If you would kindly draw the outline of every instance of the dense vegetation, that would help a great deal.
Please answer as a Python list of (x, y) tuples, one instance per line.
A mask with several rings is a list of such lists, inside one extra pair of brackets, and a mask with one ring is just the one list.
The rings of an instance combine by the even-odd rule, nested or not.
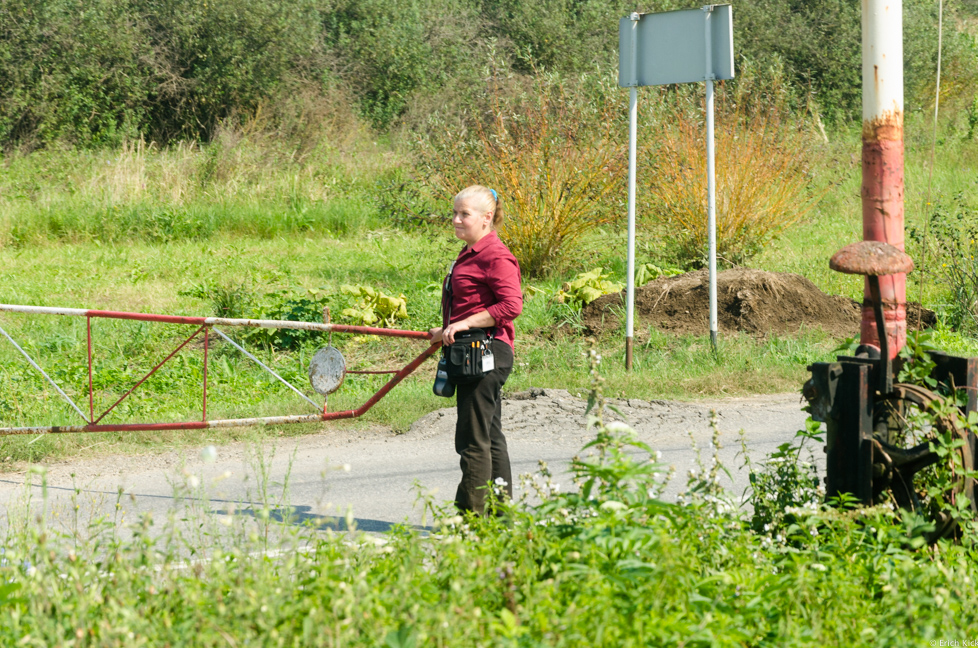
[[(389, 324), (419, 330), (438, 323), (438, 284), (458, 245), (442, 221), (454, 188), (477, 179), (501, 188), (513, 225), (503, 232), (526, 266), (526, 308), (519, 322), (519, 356), (508, 389), (542, 385), (633, 398), (718, 396), (796, 390), (811, 363), (831, 357), (838, 342), (816, 328), (785, 337), (722, 336), (715, 354), (706, 339), (639, 327), (633, 373), (621, 369), (622, 332), (585, 343), (579, 306), (597, 292), (618, 290), (624, 277), (623, 192), (625, 94), (615, 84), (617, 19), (636, 7), (616, 0), (0, 0), (0, 302), (314, 320), (329, 306), (336, 322)], [(175, 488), (186, 505), (167, 520), (86, 519), (76, 508), (58, 521), (35, 509), (9, 507), (0, 555), (0, 643), (30, 646), (257, 645), (475, 645), (916, 646), (970, 640), (978, 622), (976, 529), (966, 522), (955, 540), (927, 544), (928, 520), (887, 507), (827, 509), (802, 443), (817, 451), (814, 426), (752, 471), (747, 510), (720, 487), (721, 465), (698, 466), (678, 504), (659, 499), (668, 470), (621, 425), (603, 425), (600, 406), (592, 419), (596, 441), (576, 461), (574, 487), (558, 490), (546, 470), (523, 485), (525, 497), (498, 519), (465, 520), (440, 510), (427, 529), (402, 528), (384, 537), (323, 533), (343, 525), (325, 515), (312, 527), (296, 525), (281, 502), (256, 501), (251, 511), (214, 518), (194, 495), (194, 476)], [(827, 270), (827, 256), (859, 236), (859, 3), (854, 0), (757, 0), (734, 5), (739, 77), (718, 92), (720, 221), (725, 262), (803, 274), (828, 292), (859, 297), (859, 281)], [(938, 137), (930, 164), (937, 22), (935, 2), (906, 0), (908, 250), (918, 263), (908, 293), (940, 311), (941, 323), (931, 342), (949, 352), (978, 355), (978, 183), (975, 0), (948, 5)], [(643, 91), (639, 264), (647, 278), (702, 263), (701, 98), (698, 87)], [(95, 327), (95, 405), (106, 407), (187, 335), (180, 327), (98, 321)], [(292, 413), (304, 403), (226, 344), (210, 348), (210, 415), (231, 417)], [(84, 320), (3, 316), (0, 322), (79, 402), (89, 396)], [(115, 420), (177, 420), (198, 415), (203, 362), (199, 348), (187, 348), (114, 411)], [(183, 432), (2, 438), (0, 465), (5, 470), (53, 457), (106, 452), (139, 452), (195, 442)], [(0, 347), (0, 426), (78, 422), (43, 380), (4, 339)], [(297, 385), (322, 337), (256, 331), (238, 338)], [(430, 395), (430, 374), (422, 370), (371, 410), (367, 420), (399, 429), (445, 402)], [(333, 341), (357, 369), (387, 368), (417, 355), (420, 345), (337, 335)], [(376, 390), (382, 377), (350, 375), (329, 406), (357, 406)], [(213, 443), (310, 432), (303, 426), (213, 432)], [(647, 12), (700, 5), (656, 0)], [(608, 357), (607, 388), (596, 373), (599, 354)], [(931, 502), (943, 498), (948, 482), (929, 483)]]
[[(514, 373), (513, 387), (535, 384), (580, 388), (580, 355), (553, 350), (581, 344), (580, 295), (611, 290), (624, 280), (623, 186), (626, 96), (615, 82), (615, 22), (625, 7), (601, 2), (528, 8), (521, 3), (273, 3), (95, 2), (2, 2), (0, 131), (8, 149), (0, 166), (0, 274), (6, 302), (180, 313), (313, 318), (328, 304), (339, 321), (368, 308), (343, 290), (346, 284), (406, 297), (407, 317), (396, 324), (418, 330), (438, 323), (433, 293), (456, 244), (443, 224), (452, 191), (468, 181), (489, 182), (500, 189), (510, 217), (503, 236), (521, 256), (527, 280), (527, 308), (519, 327), (527, 368)], [(851, 3), (789, 5), (772, 1), (737, 8), (738, 79), (718, 89), (720, 228), (722, 261), (803, 274), (827, 292), (858, 297), (858, 282), (827, 270), (824, 259), (859, 234), (857, 133), (845, 126), (853, 107), (824, 88), (851, 89), (854, 81), (828, 72), (859, 69), (833, 45), (817, 50), (826, 58), (787, 55), (794, 48), (855, 38), (856, 12)], [(911, 275), (910, 295), (941, 311), (945, 348), (964, 352), (978, 320), (978, 269), (973, 228), (978, 200), (973, 174), (978, 110), (968, 75), (978, 74), (971, 7), (947, 17), (941, 119), (931, 182), (931, 112), (922, 112), (935, 21), (926, 2), (906, 4), (908, 57), (907, 190), (908, 245), (921, 270)], [(658, 272), (694, 268), (703, 262), (701, 88), (643, 90), (640, 122), (639, 267)], [(828, 356), (836, 343), (817, 330), (789, 339), (729, 338), (714, 360), (702, 353), (703, 339), (679, 339), (640, 326), (636, 374), (614, 374), (621, 393), (652, 397), (781, 391), (798, 386), (807, 364)], [(100, 398), (117, 398), (176, 331), (119, 327), (100, 328)], [(58, 362), (58, 376), (79, 399), (86, 390), (83, 331), (68, 322), (5, 318), (4, 325), (44, 363)], [(0, 417), (23, 425), (71, 415), (13, 349), (3, 344), (0, 391)], [(211, 378), (228, 416), (288, 406), (292, 401), (227, 349)], [(199, 385), (160, 377), (142, 400), (131, 401), (129, 415), (183, 416)], [(401, 387), (370, 415), (399, 429), (436, 405), (424, 378)], [(252, 339), (269, 363), (294, 376), (319, 340)], [(87, 447), (84, 439), (5, 443), (0, 460), (34, 459)], [(351, 342), (366, 364), (386, 364), (390, 346)], [(365, 379), (348, 382), (338, 399), (358, 403), (377, 386)], [(119, 447), (160, 443), (154, 435), (119, 437)], [(195, 378), (201, 360), (192, 352), (180, 360)], [(601, 340), (604, 354), (619, 355), (622, 339)]]
[[(0, 146), (33, 148), (61, 140), (88, 147), (141, 138), (159, 143), (213, 138), (219, 125), (228, 120), (243, 122), (260, 115), (290, 133), (312, 129), (351, 110), (381, 130), (400, 120), (417, 124), (435, 106), (451, 103), (463, 87), (479, 81), (489, 51), (502, 55), (508, 68), (521, 73), (544, 69), (568, 73), (615, 68), (617, 53), (617, 19), (636, 7), (620, 0), (546, 0), (530, 3), (508, 0), (230, 0), (2, 0), (0, 8)], [(735, 42), (740, 66), (748, 61), (761, 68), (782, 67), (790, 83), (793, 105), (817, 112), (831, 125), (859, 119), (859, 3), (855, 0), (756, 0), (735, 4)], [(928, 104), (936, 58), (936, 4), (925, 0), (904, 1), (908, 111), (920, 110)], [(945, 90), (969, 100), (974, 96), (974, 45), (958, 28), (958, 11), (951, 4), (945, 38), (945, 65), (955, 79)], [(658, 11), (699, 5), (676, 0), (657, 0), (641, 9)]]
[[(425, 495), (419, 498), (432, 515), (429, 528), (401, 527), (381, 537), (356, 533), (352, 512), (343, 520), (307, 513), (299, 524), (286, 504), (259, 497), (249, 510), (205, 516), (211, 506), (194, 498), (201, 483), (190, 473), (175, 488), (184, 505), (165, 521), (145, 517), (123, 528), (115, 516), (86, 518), (76, 506), (61, 519), (28, 507), (11, 514), (0, 563), (0, 637), (10, 645), (133, 646), (506, 646), (867, 646), (967, 645), (978, 622), (978, 561), (974, 524), (964, 525), (959, 542), (926, 543), (926, 533), (934, 527), (926, 519), (885, 505), (857, 510), (825, 507), (802, 448), (813, 430), (799, 432), (800, 443), (785, 443), (778, 459), (751, 468), (753, 514), (734, 507), (735, 496), (722, 488), (723, 467), (708, 452), (703, 464), (692, 470), (678, 503), (659, 498), (670, 477), (654, 449), (636, 440), (626, 424), (602, 422), (601, 378), (592, 372), (594, 439), (573, 463), (574, 484), (562, 490), (545, 467), (522, 483), (518, 501), (490, 519), (466, 519), (436, 508)], [(32, 477), (44, 484), (42, 469)]]

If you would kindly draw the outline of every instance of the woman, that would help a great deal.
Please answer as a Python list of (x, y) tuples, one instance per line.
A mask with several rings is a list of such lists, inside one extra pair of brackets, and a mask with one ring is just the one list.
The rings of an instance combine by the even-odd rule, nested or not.
[(462, 190), (454, 199), (453, 222), (455, 235), (466, 244), (455, 261), (443, 286), (442, 301), (443, 326), (431, 329), (433, 341), (442, 341), (444, 345), (451, 345), (459, 332), (479, 327), (492, 333), (493, 369), (476, 382), (456, 385), (458, 421), (456, 426), (455, 445), (460, 458), (462, 478), (456, 493), (456, 506), (461, 512), (470, 511), (481, 516), (485, 511), (486, 484), (490, 481), (503, 487), (508, 496), (512, 497), (512, 476), (506, 441), (501, 428), (501, 389), (513, 367), (514, 319), (522, 312), (522, 297), (519, 266), (515, 258), (498, 237), (496, 231), (503, 218), (502, 207), (496, 191), (474, 184)]

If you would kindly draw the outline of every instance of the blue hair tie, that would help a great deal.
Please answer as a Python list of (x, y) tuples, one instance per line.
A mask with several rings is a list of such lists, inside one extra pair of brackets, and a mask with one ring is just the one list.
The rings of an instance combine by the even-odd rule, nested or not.
[(497, 203), (498, 201), (498, 197), (497, 192), (493, 189), (490, 188), (489, 190), (493, 196), (494, 199)]

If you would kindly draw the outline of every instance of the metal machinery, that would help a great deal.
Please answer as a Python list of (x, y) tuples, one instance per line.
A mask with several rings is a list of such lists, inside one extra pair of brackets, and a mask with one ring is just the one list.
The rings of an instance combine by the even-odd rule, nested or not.
[[(976, 436), (963, 427), (954, 412), (932, 407), (943, 399), (936, 393), (919, 385), (894, 383), (903, 363), (890, 348), (889, 335), (879, 337), (879, 346), (863, 343), (853, 356), (839, 356), (835, 362), (813, 364), (809, 368), (812, 376), (803, 389), (814, 419), (826, 423), (826, 495), (831, 498), (848, 492), (864, 505), (878, 504), (891, 497), (899, 506), (925, 514), (936, 524), (930, 539), (951, 535), (957, 527), (954, 518), (928, 495), (928, 486), (937, 482), (937, 472), (950, 471), (952, 487), (941, 494), (946, 503), (954, 504), (960, 495), (967, 496), (972, 513), (978, 512), (975, 502), (975, 481), (969, 474), (975, 467)], [(911, 258), (889, 244), (866, 240), (843, 248), (829, 263), (834, 271), (865, 275), (871, 291), (870, 303), (878, 330), (884, 330), (884, 306), (880, 296), (880, 278), (913, 269)], [(978, 358), (964, 358), (937, 352), (930, 354), (935, 365), (930, 377), (942, 392), (964, 392), (960, 409), (965, 413), (978, 410)], [(935, 444), (939, 436), (949, 437), (954, 454), (942, 457)], [(920, 415), (930, 411), (933, 421)]]
[[(867, 506), (892, 498), (899, 506), (926, 514), (935, 524), (931, 539), (953, 534), (957, 524), (946, 507), (964, 505), (958, 498), (967, 495), (972, 514), (977, 511), (974, 501), (975, 438), (937, 393), (917, 385), (894, 383), (903, 364), (898, 354), (906, 342), (906, 274), (913, 269), (913, 262), (904, 252), (903, 54), (901, 2), (869, 0), (863, 3), (863, 56), (862, 203), (863, 241), (843, 248), (829, 261), (832, 270), (864, 276), (864, 297), (859, 346), (854, 356), (839, 356), (836, 362), (812, 364), (804, 390), (813, 419), (827, 423), (827, 497), (848, 493)], [(931, 353), (935, 367), (928, 378), (938, 391), (956, 393), (961, 413), (977, 411), (978, 359)], [(951, 442), (942, 446), (934, 443), (940, 436)], [(949, 484), (948, 488), (935, 491), (935, 484)], [(936, 479), (939, 471), (951, 480)], [(951, 453), (941, 452), (940, 447), (952, 448)]]

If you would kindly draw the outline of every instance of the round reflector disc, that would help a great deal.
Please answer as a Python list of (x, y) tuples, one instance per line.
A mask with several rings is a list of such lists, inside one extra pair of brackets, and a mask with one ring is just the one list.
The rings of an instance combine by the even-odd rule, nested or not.
[(315, 391), (323, 395), (329, 394), (337, 390), (343, 382), (346, 371), (345, 359), (339, 350), (331, 346), (327, 346), (318, 350), (310, 361), (309, 372), (310, 383)]

